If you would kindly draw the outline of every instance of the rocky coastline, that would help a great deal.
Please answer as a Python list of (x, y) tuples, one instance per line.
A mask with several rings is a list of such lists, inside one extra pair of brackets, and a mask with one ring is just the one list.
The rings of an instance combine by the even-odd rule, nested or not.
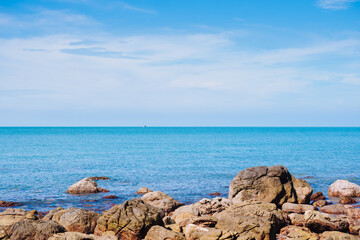
[[(27, 211), (16, 207), (16, 203), (0, 201), (0, 206), (7, 209), (0, 213), (0, 240), (116, 240), (120, 239), (129, 240), (261, 240), (283, 240), (287, 239), (310, 240), (351, 240), (360, 239), (360, 205), (356, 205), (360, 194), (360, 186), (345, 180), (338, 180), (329, 186), (328, 195), (340, 198), (339, 204), (333, 204), (327, 200), (323, 193), (319, 192), (314, 193), (310, 185), (303, 179), (297, 179), (283, 166), (263, 166), (245, 169), (239, 172), (230, 183), (228, 198), (218, 197), (219, 193), (212, 193), (215, 198), (209, 199), (205, 198), (191, 205), (186, 205), (160, 191), (153, 191), (147, 188), (140, 188), (137, 193), (139, 197), (114, 206), (110, 209), (101, 213), (97, 213), (79, 208), (57, 208), (52, 210), (45, 215), (41, 215), (36, 211)], [(81, 180), (68, 188), (68, 194), (93, 194), (110, 191), (99, 187), (95, 181), (107, 179), (106, 177), (90, 177)], [(107, 199), (115, 199), (117, 196), (109, 195)]]

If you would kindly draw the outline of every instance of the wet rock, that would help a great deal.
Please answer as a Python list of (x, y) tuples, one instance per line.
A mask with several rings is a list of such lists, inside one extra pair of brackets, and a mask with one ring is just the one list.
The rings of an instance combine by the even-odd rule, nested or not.
[(326, 199), (322, 192), (317, 192), (313, 194), (312, 194), (310, 198), (310, 202), (311, 201), (325, 200)]
[(100, 216), (100, 214), (86, 210), (72, 207), (73, 208), (65, 209), (57, 208), (51, 212), (42, 219), (47, 220), (53, 220), (64, 226), (67, 231), (74, 232), (86, 233), (88, 234), (93, 233), (98, 219)]
[(77, 232), (67, 232), (63, 233), (59, 233), (54, 235), (47, 240), (117, 240), (119, 239), (115, 236), (98, 236), (90, 234), (86, 234)]
[(57, 233), (66, 232), (65, 228), (56, 222), (51, 220), (47, 221), (37, 220), (27, 220), (27, 219), (15, 223), (12, 225), (8, 233), (9, 237), (10, 235), (10, 240), (46, 240), (53, 235)]
[(319, 238), (318, 234), (314, 233), (311, 232), (310, 229), (309, 229), (305, 227), (301, 227), (292, 225), (284, 227), (280, 230), (280, 234), (287, 237), (283, 239), (310, 240), (318, 240)]
[(148, 188), (140, 188), (135, 194), (143, 195), (150, 192), (154, 192)]
[(262, 167), (255, 167), (240, 171), (236, 177), (232, 181), (229, 190), (229, 199), (234, 203), (238, 203), (247, 200), (257, 200), (276, 204), (279, 206), (286, 202), (297, 203), (309, 203), (312, 192), (312, 189), (308, 183), (304, 180), (297, 179), (290, 174), (284, 166), (274, 166), (268, 167), (264, 166)]
[(342, 197), (339, 202), (341, 204), (354, 204), (358, 202), (354, 199), (350, 197)]
[(85, 178), (72, 185), (68, 188), (67, 193), (74, 194), (92, 194), (102, 192), (109, 192), (109, 190), (102, 188), (98, 187), (97, 183), (93, 180), (90, 178)]
[(98, 180), (108, 180), (111, 178), (105, 177), (100, 177), (96, 176), (94, 177), (89, 177), (88, 179), (95, 181)]
[(321, 240), (359, 240), (359, 238), (351, 235), (349, 234), (344, 233), (335, 231), (327, 231), (323, 233), (322, 232), (320, 239)]
[(173, 198), (164, 193), (160, 191), (154, 191), (156, 192), (151, 192), (147, 193), (141, 197), (141, 201), (142, 200), (147, 203), (164, 211), (164, 212), (169, 213), (173, 211), (177, 208), (184, 205), (184, 204), (179, 202)]
[(314, 204), (311, 204), (315, 207), (316, 207), (320, 208), (324, 206), (329, 205), (332, 203), (325, 200), (318, 200), (312, 203)]
[(354, 183), (349, 182), (348, 180), (336, 180), (335, 182), (331, 184), (328, 190), (328, 192), (329, 196), (346, 197), (360, 197), (360, 186)]
[(129, 201), (123, 202), (125, 203), (121, 205), (117, 205), (106, 211), (101, 215), (97, 222), (97, 225), (95, 229), (95, 235), (100, 235), (106, 231), (113, 231), (119, 239), (127, 239), (136, 240), (144, 238), (147, 232), (152, 226), (157, 225), (163, 226), (162, 218), (163, 212), (158, 208), (156, 208), (148, 204), (137, 198)]
[(103, 197), (103, 199), (116, 199), (120, 198), (114, 195), (111, 195)]
[(220, 196), (222, 194), (218, 192), (213, 192), (215, 193), (211, 193), (208, 195), (213, 196)]
[(320, 209), (321, 212), (325, 212), (325, 213), (338, 215), (342, 214), (346, 214), (347, 213), (347, 209), (344, 205), (340, 204), (337, 204), (333, 205), (328, 205), (321, 208)]
[(175, 232), (167, 229), (161, 226), (154, 226), (150, 228), (150, 229), (147, 233), (146, 237), (144, 238), (147, 240), (185, 240), (185, 236), (181, 233)]
[(300, 204), (288, 203), (284, 203), (282, 206), (282, 211), (288, 213), (305, 213), (305, 211), (312, 210), (318, 210), (317, 208), (311, 205), (305, 204)]
[(12, 207), (20, 205), (19, 203), (13, 202), (0, 201), (0, 207), (6, 207), (4, 208), (11, 207)]
[(305, 225), (305, 227), (309, 228), (310, 230), (314, 232), (319, 233), (326, 231), (337, 231), (346, 232), (349, 226), (349, 224), (346, 219), (339, 217), (335, 217), (325, 213), (323, 213), (316, 211), (306, 211), (304, 215)]
[(195, 207), (199, 210), (200, 215), (212, 215), (215, 213), (221, 212), (222, 211), (228, 208), (232, 205), (230, 200), (225, 198), (224, 198), (217, 197), (213, 199), (209, 199), (205, 198), (195, 203), (194, 206)]

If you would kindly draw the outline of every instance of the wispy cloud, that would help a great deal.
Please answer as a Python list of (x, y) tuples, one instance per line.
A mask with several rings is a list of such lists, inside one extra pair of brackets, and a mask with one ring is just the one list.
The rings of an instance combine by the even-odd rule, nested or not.
[(142, 8), (134, 6), (124, 2), (119, 2), (121, 7), (123, 7), (125, 9), (133, 11), (145, 13), (152, 14), (157, 14), (157, 11), (149, 9)]
[(346, 9), (350, 7), (351, 3), (357, 2), (360, 0), (318, 0), (318, 6), (325, 9), (334, 10), (341, 10)]

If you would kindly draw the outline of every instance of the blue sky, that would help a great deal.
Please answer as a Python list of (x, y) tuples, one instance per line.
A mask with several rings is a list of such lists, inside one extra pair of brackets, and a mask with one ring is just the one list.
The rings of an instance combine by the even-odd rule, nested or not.
[(102, 0), (0, 0), (0, 126), (141, 126), (145, 124), (152, 126), (360, 126), (360, 1), (352, 0), (226, 0), (131, 0), (124, 1)]

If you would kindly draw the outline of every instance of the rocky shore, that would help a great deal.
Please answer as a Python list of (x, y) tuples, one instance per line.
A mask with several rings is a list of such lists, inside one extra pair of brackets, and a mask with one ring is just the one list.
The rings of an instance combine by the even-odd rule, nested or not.
[[(119, 239), (130, 240), (235, 240), (283, 240), (287, 239), (308, 240), (345, 240), (360, 239), (360, 205), (356, 205), (357, 200), (360, 196), (360, 186), (345, 180), (338, 180), (329, 186), (328, 195), (340, 198), (339, 204), (331, 204), (320, 191), (313, 194), (313, 189), (305, 180), (295, 178), (284, 166), (276, 166), (266, 167), (262, 166), (245, 169), (237, 174), (230, 184), (228, 198), (216, 197), (212, 199), (203, 199), (191, 205), (186, 205), (177, 201), (163, 192), (142, 188), (138, 190), (139, 197), (114, 206), (101, 214), (78, 208), (55, 208), (42, 217), (37, 211), (27, 211), (17, 208), (12, 208), (15, 204), (0, 201), (1, 206), (6, 207), (6, 211), (0, 212), (0, 240), (115, 240)], [(67, 193), (72, 194), (93, 194), (110, 191), (99, 187), (95, 180), (107, 179), (103, 177), (93, 177), (84, 179), (69, 187)], [(109, 195), (109, 200), (117, 197)]]

